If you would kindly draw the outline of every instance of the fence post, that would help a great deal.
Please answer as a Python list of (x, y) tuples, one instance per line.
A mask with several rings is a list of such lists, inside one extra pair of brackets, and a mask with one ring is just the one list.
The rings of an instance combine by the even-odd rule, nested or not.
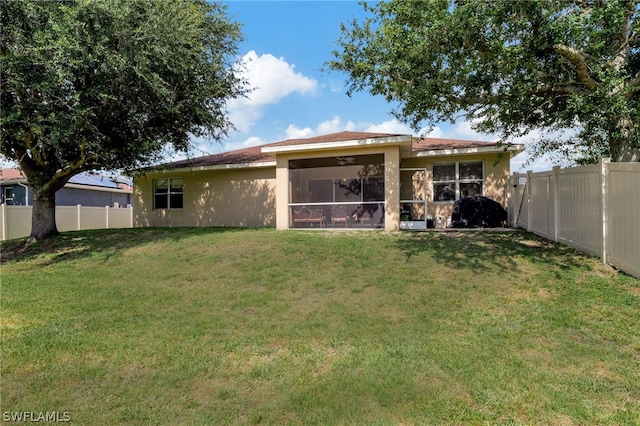
[(7, 238), (7, 213), (8, 211), (6, 207), (6, 203), (2, 203), (0, 208), (2, 209), (2, 237), (1, 241), (5, 241)]
[(81, 230), (81, 204), (77, 204), (77, 230)]
[(533, 172), (530, 169), (527, 173), (527, 183), (526, 188), (527, 192), (526, 197), (527, 195), (527, 226), (526, 231), (530, 231), (532, 227), (532, 222), (533, 214), (532, 210), (531, 191), (531, 181)]
[(560, 166), (554, 166), (552, 169), (552, 180), (551, 182), (553, 193), (553, 241), (558, 242), (559, 214), (559, 204), (560, 198), (558, 193), (559, 187), (559, 180)]
[(602, 215), (602, 249), (601, 256), (603, 263), (607, 263), (607, 251), (608, 247), (607, 243), (608, 235), (607, 231), (608, 225), (608, 210), (607, 206), (608, 190), (608, 166), (610, 159), (604, 157), (600, 162), (601, 197)]
[(508, 208), (509, 218), (509, 225), (512, 227), (517, 227), (517, 223), (514, 223), (515, 219), (515, 200), (517, 191), (518, 183), (518, 172), (513, 172), (508, 183), (509, 184), (508, 193), (509, 201), (508, 199), (509, 210)]
[(109, 206), (105, 206), (106, 212), (106, 229), (109, 229)]

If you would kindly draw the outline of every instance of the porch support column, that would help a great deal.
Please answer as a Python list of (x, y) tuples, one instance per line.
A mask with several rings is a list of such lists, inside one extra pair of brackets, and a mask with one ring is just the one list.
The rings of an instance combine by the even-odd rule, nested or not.
[(400, 228), (400, 150), (399, 146), (391, 146), (385, 150), (385, 231), (398, 231)]
[(276, 229), (281, 230), (285, 230), (289, 228), (289, 210), (288, 206), (289, 200), (289, 186), (288, 159), (278, 155), (276, 158), (276, 185), (275, 192), (276, 214)]

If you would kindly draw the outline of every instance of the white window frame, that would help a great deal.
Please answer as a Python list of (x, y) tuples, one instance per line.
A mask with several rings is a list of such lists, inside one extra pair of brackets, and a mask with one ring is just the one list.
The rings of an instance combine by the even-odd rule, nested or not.
[[(8, 205), (13, 205), (14, 203), (14, 199), (15, 195), (14, 194), (13, 188), (12, 186), (8, 186), (3, 188), (3, 202)], [(8, 194), (12, 195), (9, 198)]]
[[(480, 183), (482, 188), (481, 195), (484, 195), (485, 189), (484, 180), (485, 182), (485, 175), (484, 160), (471, 160), (469, 161), (442, 162), (432, 163), (432, 201), (436, 203), (449, 203), (457, 201), (461, 198), (460, 185), (462, 183)], [(469, 163), (480, 163), (482, 167), (482, 179), (460, 179), (460, 164), (467, 164)], [(436, 200), (436, 191), (435, 186), (442, 183), (455, 183), (455, 200)], [(439, 166), (452, 165), (450, 164), (455, 164), (455, 178), (451, 180), (436, 181), (435, 178), (434, 167)]]

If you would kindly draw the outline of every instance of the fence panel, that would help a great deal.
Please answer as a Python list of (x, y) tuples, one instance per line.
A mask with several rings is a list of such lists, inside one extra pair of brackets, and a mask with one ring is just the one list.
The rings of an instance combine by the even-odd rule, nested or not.
[(550, 237), (549, 220), (549, 211), (551, 207), (551, 195), (550, 186), (551, 174), (546, 172), (541, 174), (532, 175), (529, 183), (531, 196), (530, 203), (531, 203), (530, 212), (531, 216), (530, 221), (530, 230), (535, 233), (546, 238)]
[(558, 237), (559, 241), (596, 256), (602, 256), (603, 245), (602, 230), (603, 226), (601, 165), (585, 166), (559, 170), (558, 179)]
[(56, 206), (56, 224), (59, 231), (61, 232), (77, 230), (79, 229), (78, 224), (78, 206)]
[(522, 214), (523, 206), (525, 203), (526, 188), (527, 178), (516, 172), (510, 177), (509, 183), (510, 195), (509, 193), (508, 213), (509, 226), (518, 226), (518, 223)]
[(32, 206), (6, 206), (5, 211), (3, 227), (6, 231), (6, 235), (3, 236), (5, 240), (23, 237), (24, 236), (28, 236), (31, 232)]
[[(132, 228), (133, 219), (132, 208), (91, 207), (81, 206), (56, 206), (56, 224), (59, 232), (90, 229), (117, 228)], [(0, 227), (2, 231), (0, 237), (1, 241), (29, 236), (31, 230), (32, 206), (10, 206), (2, 204), (0, 211)]]
[[(604, 161), (597, 165), (577, 167), (566, 169), (556, 168), (551, 172), (528, 173), (524, 185), (519, 181), (509, 201), (522, 204), (510, 206), (510, 212), (521, 212), (516, 217), (517, 225), (544, 237), (572, 246), (587, 253), (600, 257), (605, 261), (628, 273), (640, 278), (640, 200), (637, 193), (640, 186), (640, 163), (610, 163)], [(524, 196), (519, 198), (520, 190)]]
[(132, 210), (131, 208), (110, 208), (108, 218), (108, 228), (133, 228), (132, 218), (133, 220)]
[(640, 181), (640, 164), (633, 166), (628, 164), (612, 163), (609, 166), (608, 183), (610, 189), (607, 194), (607, 237), (606, 241), (607, 261), (613, 265), (640, 278), (640, 199), (639, 195)]
[(104, 207), (82, 207), (79, 214), (80, 218), (79, 229), (87, 230), (92, 229), (103, 229), (107, 228), (107, 215), (108, 210)]

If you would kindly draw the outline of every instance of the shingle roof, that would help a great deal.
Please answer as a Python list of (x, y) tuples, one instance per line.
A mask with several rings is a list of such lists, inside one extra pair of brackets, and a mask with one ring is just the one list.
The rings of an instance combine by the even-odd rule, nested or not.
[(14, 168), (5, 168), (7, 169), (2, 169), (0, 172), (0, 181), (2, 181), (15, 180), (26, 179), (26, 177), (22, 172), (21, 170)]
[(395, 134), (364, 132), (357, 132), (345, 131), (341, 132), (309, 138), (290, 139), (283, 141), (231, 151), (223, 153), (181, 160), (163, 165), (163, 167), (171, 168), (198, 167), (242, 164), (253, 163), (270, 162), (274, 161), (274, 157), (261, 152), (262, 148), (267, 147), (311, 144), (335, 142), (364, 139), (381, 138), (386, 137), (399, 136)]
[[(273, 162), (275, 157), (261, 152), (262, 148), (267, 147), (314, 144), (366, 139), (385, 138), (404, 135), (384, 133), (343, 131), (336, 133), (309, 138), (292, 139), (263, 145), (250, 147), (227, 152), (177, 161), (159, 166), (163, 168), (177, 168), (218, 166)], [(489, 142), (462, 140), (438, 138), (415, 138), (412, 145), (413, 151), (417, 152), (437, 150), (474, 148), (479, 147), (494, 147), (495, 143)]]

